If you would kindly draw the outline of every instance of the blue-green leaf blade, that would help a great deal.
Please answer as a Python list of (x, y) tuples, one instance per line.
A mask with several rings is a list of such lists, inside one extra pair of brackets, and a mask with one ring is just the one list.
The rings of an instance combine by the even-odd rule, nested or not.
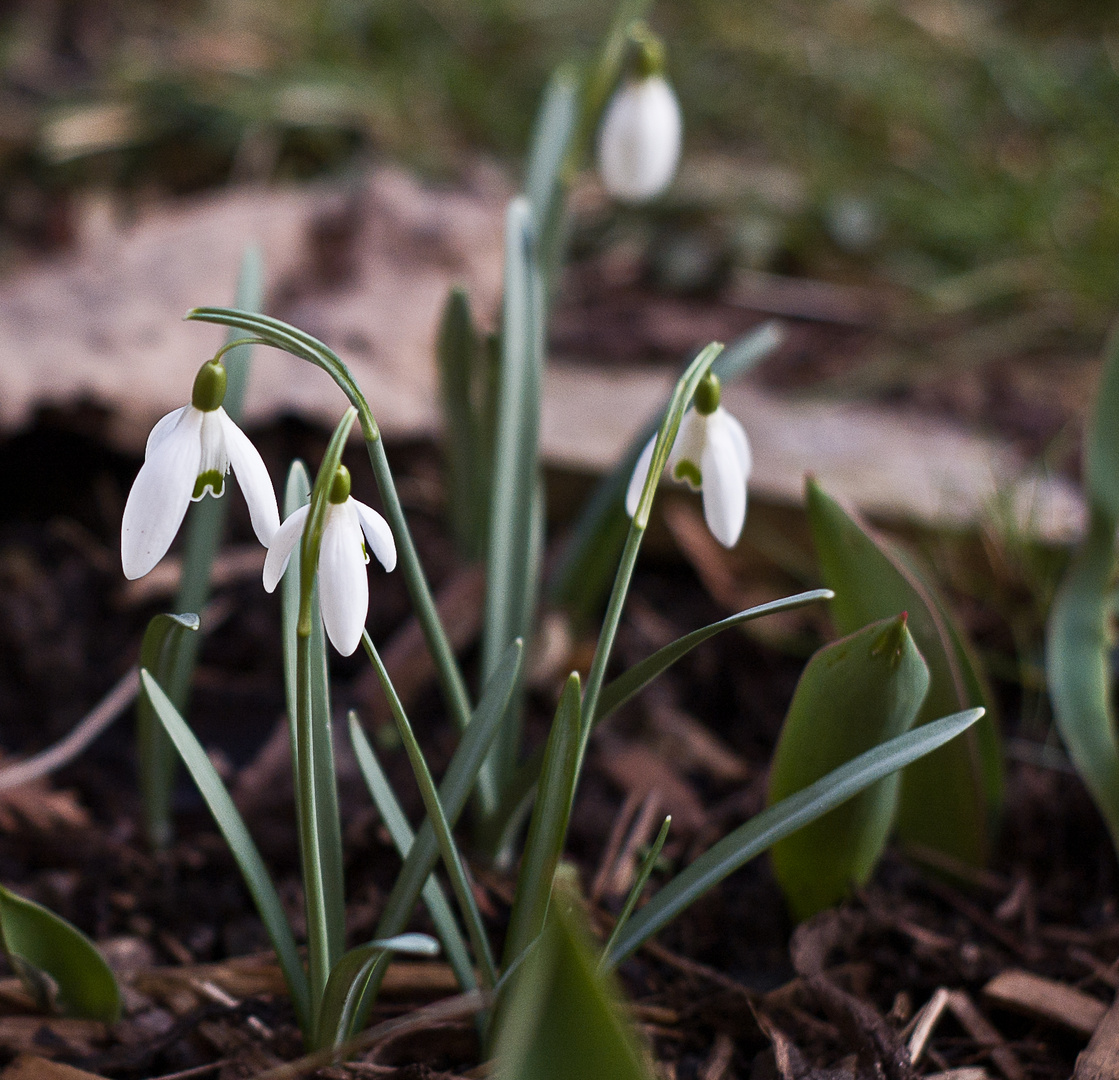
[(701, 643), (728, 629), (767, 615), (796, 609), (817, 602), (830, 599), (835, 595), (828, 589), (816, 589), (756, 606), (691, 632), (672, 642), (638, 663), (603, 688), (599, 700), (594, 723), (598, 723), (624, 704), (665, 670)]
[(982, 708), (963, 711), (925, 724), (865, 753), (815, 783), (766, 809), (719, 841), (661, 889), (644, 907), (631, 917), (608, 958), (609, 964), (619, 963), (718, 882), (780, 840), (885, 777), (961, 735), (983, 715)]
[(159, 685), (146, 670), (141, 670), (141, 684), (166, 732), (171, 739), (211, 812), (236, 861), (274, 948), (290, 992), (296, 1016), (302, 1030), (309, 1034), (312, 1017), (309, 988), (292, 932), (280, 901), (257, 848), (229, 794), (201, 745)]

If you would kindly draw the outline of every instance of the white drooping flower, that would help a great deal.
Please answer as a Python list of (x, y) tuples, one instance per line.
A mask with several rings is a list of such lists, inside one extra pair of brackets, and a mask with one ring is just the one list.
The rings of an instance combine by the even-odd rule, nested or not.
[[(318, 565), (320, 610), (327, 635), (341, 655), (351, 655), (360, 643), (368, 610), (368, 582), (365, 566), (370, 561), (364, 542), (388, 572), (396, 566), (396, 547), (390, 527), (383, 517), (371, 508), (350, 496), (350, 477), (347, 468), (340, 466), (332, 485), (326, 509)], [(292, 554), (300, 542), (310, 508), (309, 504), (294, 511), (277, 530), (269, 546), (263, 573), (264, 588), (270, 593), (274, 590), (282, 577)]]
[(253, 530), (266, 547), (280, 523), (276, 500), (269, 474), (258, 451), (222, 407), (226, 382), (225, 367), (216, 360), (203, 365), (195, 381), (191, 404), (165, 415), (153, 428), (146, 443), (145, 460), (131, 488), (123, 514), (121, 542), (122, 566), (126, 577), (133, 580), (146, 574), (164, 557), (185, 516), (188, 504), (209, 494), (219, 498), (224, 492), (226, 474), (231, 466), (248, 504)]
[[(695, 404), (683, 417), (667, 461), (668, 470), (674, 479), (686, 482), (695, 490), (701, 490), (705, 520), (713, 536), (727, 548), (733, 547), (740, 537), (746, 515), (747, 487), (752, 461), (748, 440), (741, 423), (719, 404), (720, 393), (718, 379), (709, 375), (696, 391)], [(650, 467), (655, 443), (655, 436), (645, 446), (634, 469), (626, 495), (626, 510), (631, 517), (635, 514)]]
[(598, 170), (608, 193), (617, 200), (628, 203), (640, 203), (658, 196), (670, 183), (676, 171), (681, 149), (682, 123), (680, 108), (675, 94), (663, 75), (664, 59), (663, 50), (658, 41), (646, 32), (639, 42), (637, 77), (629, 79), (617, 90), (605, 110), (599, 132), (597, 147)]

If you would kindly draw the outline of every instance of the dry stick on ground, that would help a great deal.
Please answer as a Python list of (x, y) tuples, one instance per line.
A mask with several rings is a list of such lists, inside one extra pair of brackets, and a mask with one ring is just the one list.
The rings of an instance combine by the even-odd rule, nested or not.
[(1021, 970), (1006, 970), (991, 980), (983, 987), (983, 996), (989, 1001), (1010, 1010), (1055, 1024), (1089, 1037), (1093, 1034), (1108, 1011), (1108, 1006), (1100, 1000), (1063, 983)]
[(1026, 1074), (1015, 1053), (1006, 1045), (1002, 1036), (980, 1012), (966, 993), (960, 990), (954, 990), (949, 993), (948, 1007), (961, 1025), (975, 1041), (988, 1050), (991, 1059), (1008, 1080), (1025, 1080)]
[(1119, 1001), (1108, 1010), (1098, 1026), (1087, 1047), (1077, 1058), (1073, 1080), (1119, 1080)]

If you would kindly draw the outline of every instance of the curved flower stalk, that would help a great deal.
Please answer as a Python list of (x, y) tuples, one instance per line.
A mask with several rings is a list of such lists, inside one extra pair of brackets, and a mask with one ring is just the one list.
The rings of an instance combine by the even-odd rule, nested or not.
[[(366, 544), (387, 572), (396, 566), (396, 546), (389, 525), (381, 515), (350, 495), (351, 483), (349, 471), (345, 466), (339, 466), (332, 483), (323, 527), (319, 561), (320, 610), (328, 637), (342, 655), (351, 655), (360, 643), (368, 609), (368, 583), (365, 567), (369, 560)], [(269, 547), (263, 574), (264, 587), (270, 593), (276, 588), (301, 537), (310, 509), (308, 504), (294, 511), (275, 532)]]
[[(697, 388), (694, 405), (683, 418), (667, 462), (672, 477), (702, 492), (705, 521), (714, 537), (727, 548), (733, 547), (740, 537), (746, 514), (746, 492), (752, 461), (748, 440), (740, 422), (720, 405), (720, 387), (718, 377), (709, 374)], [(651, 464), (656, 437), (645, 445), (634, 469), (626, 495), (626, 509), (631, 518), (635, 514)]]
[(226, 474), (232, 466), (249, 508), (253, 529), (261, 543), (267, 547), (280, 524), (277, 503), (268, 472), (258, 451), (222, 407), (226, 386), (226, 372), (219, 356), (203, 365), (195, 379), (191, 403), (164, 416), (152, 429), (146, 445), (145, 460), (131, 488), (123, 516), (121, 542), (122, 564), (126, 578), (135, 579), (147, 574), (165, 556), (185, 516), (188, 504), (209, 494), (219, 498), (224, 492)]
[(597, 145), (598, 170), (606, 188), (612, 197), (624, 203), (641, 203), (654, 198), (666, 189), (674, 177), (681, 152), (682, 122), (678, 100), (663, 74), (664, 64), (663, 46), (652, 35), (644, 34), (640, 40), (636, 76), (628, 80), (617, 90), (604, 112)]

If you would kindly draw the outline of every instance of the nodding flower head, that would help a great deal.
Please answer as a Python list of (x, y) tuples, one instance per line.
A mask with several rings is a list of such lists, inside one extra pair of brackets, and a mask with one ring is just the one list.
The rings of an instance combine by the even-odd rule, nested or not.
[[(721, 406), (719, 379), (709, 374), (697, 388), (693, 406), (683, 417), (667, 461), (668, 470), (673, 478), (701, 491), (705, 519), (711, 532), (720, 543), (729, 548), (737, 543), (745, 521), (747, 485), (752, 462), (748, 440), (741, 423)], [(633, 472), (627, 492), (626, 509), (631, 517), (635, 514), (651, 464), (655, 442), (655, 436), (645, 446)]]
[(598, 171), (609, 194), (618, 201), (637, 204), (650, 200), (666, 189), (675, 175), (681, 149), (682, 125), (680, 109), (675, 94), (663, 74), (664, 55), (659, 41), (646, 32), (638, 39), (637, 73), (621, 85), (605, 109), (599, 132), (597, 147)]
[(222, 408), (226, 385), (226, 371), (219, 359), (204, 364), (195, 379), (191, 403), (164, 416), (152, 429), (146, 445), (145, 460), (131, 488), (123, 515), (121, 545), (123, 571), (130, 580), (147, 574), (164, 557), (183, 520), (189, 503), (207, 495), (222, 496), (227, 472), (231, 466), (247, 502), (254, 532), (266, 547), (280, 523), (275, 494), (265, 466), (258, 451)]
[[(318, 567), (320, 608), (327, 636), (342, 655), (351, 655), (360, 643), (368, 611), (368, 581), (365, 567), (369, 560), (366, 544), (387, 572), (396, 565), (396, 547), (390, 527), (381, 515), (350, 495), (350, 473), (340, 465), (331, 485), (323, 528)], [(270, 592), (274, 590), (285, 572), (292, 553), (300, 542), (310, 508), (309, 504), (294, 511), (277, 530), (269, 547), (263, 574), (264, 588)]]

